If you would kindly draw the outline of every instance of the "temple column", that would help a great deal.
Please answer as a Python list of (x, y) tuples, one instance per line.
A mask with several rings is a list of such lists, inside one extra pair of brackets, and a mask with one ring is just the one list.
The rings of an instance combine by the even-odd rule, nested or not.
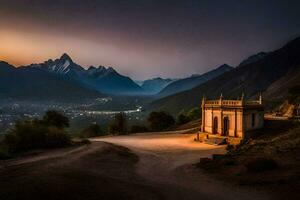
[[(205, 132), (205, 97), (203, 97), (202, 102), (202, 106), (201, 104), (202, 109), (202, 113), (201, 126), (201, 131), (200, 129), (201, 132)], [(200, 139), (199, 135), (199, 131), (198, 131), (197, 136), (197, 141), (201, 140)]]
[(241, 138), (244, 138), (245, 126), (244, 121), (245, 115), (244, 117), (244, 112), (242, 109), (241, 118), (242, 116), (241, 123), (241, 129), (242, 133)]
[(204, 132), (205, 132), (205, 97), (203, 97), (202, 102), (202, 118), (201, 131)]
[(221, 117), (220, 121), (221, 127), (221, 132), (220, 134), (222, 137), (223, 133), (223, 110), (221, 107)]
[(214, 125), (213, 116), (214, 118), (213, 113), (213, 107), (211, 107), (211, 133), (214, 134)]
[(221, 131), (220, 135), (223, 135), (223, 105), (222, 107), (223, 102), (221, 101), (223, 101), (223, 97), (222, 93), (221, 93), (219, 101), (219, 103), (221, 114), (220, 125), (221, 123)]
[(237, 137), (237, 111), (235, 108), (235, 119), (234, 132), (234, 137)]

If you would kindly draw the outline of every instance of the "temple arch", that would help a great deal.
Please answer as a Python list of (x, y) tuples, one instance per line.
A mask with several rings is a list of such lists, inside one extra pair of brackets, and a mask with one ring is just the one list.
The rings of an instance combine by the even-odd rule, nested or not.
[(223, 134), (224, 136), (228, 136), (229, 134), (229, 126), (230, 122), (229, 124), (229, 118), (228, 117), (224, 117), (223, 120)]
[(218, 132), (218, 118), (216, 117), (214, 117), (213, 124), (213, 134), (217, 134)]

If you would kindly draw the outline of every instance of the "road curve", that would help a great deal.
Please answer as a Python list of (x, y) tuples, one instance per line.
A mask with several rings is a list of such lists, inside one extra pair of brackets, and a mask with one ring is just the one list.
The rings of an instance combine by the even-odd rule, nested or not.
[(220, 154), (225, 153), (225, 146), (216, 146), (199, 143), (194, 141), (195, 134), (183, 134), (180, 132), (169, 132), (165, 133), (138, 134), (126, 136), (109, 136), (91, 139), (94, 141), (102, 141), (126, 147), (130, 149), (139, 156), (140, 160), (137, 165), (136, 169), (137, 173), (155, 186), (159, 186), (168, 198), (169, 199), (222, 199), (229, 200), (238, 199), (248, 200), (259, 199), (270, 199), (268, 195), (252, 190), (226, 184), (222, 182), (213, 179), (205, 174), (200, 170), (196, 168), (193, 164), (199, 161), (200, 157), (209, 157), (213, 154)]

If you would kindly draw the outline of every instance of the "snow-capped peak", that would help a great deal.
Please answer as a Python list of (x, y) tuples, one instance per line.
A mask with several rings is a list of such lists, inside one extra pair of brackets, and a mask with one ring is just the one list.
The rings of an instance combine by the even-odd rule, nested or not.
[(96, 70), (97, 68), (93, 66), (91, 66), (88, 68), (88, 72), (90, 70)]
[(98, 67), (92, 66), (91, 66), (87, 69), (85, 69), (79, 65), (73, 62), (71, 58), (68, 54), (64, 53), (59, 59), (55, 59), (55, 60), (50, 59), (46, 61), (43, 63), (32, 65), (32, 67), (34, 67), (42, 69), (51, 72), (61, 74), (85, 74), (91, 77), (96, 78), (100, 78), (109, 75), (118, 75), (118, 73), (111, 67), (106, 68), (106, 67), (99, 65)]
[(69, 65), (70, 67), (70, 61), (69, 60), (65, 60), (65, 64), (64, 62), (63, 67), (64, 71)]
[(68, 54), (64, 53), (60, 58), (60, 60), (64, 61), (68, 60), (71, 64), (73, 62), (71, 58)]

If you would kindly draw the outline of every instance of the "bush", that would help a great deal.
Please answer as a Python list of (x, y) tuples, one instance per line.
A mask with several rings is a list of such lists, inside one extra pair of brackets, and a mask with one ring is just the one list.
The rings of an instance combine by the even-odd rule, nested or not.
[(69, 119), (65, 116), (56, 111), (50, 110), (52, 111), (47, 111), (43, 118), (43, 124), (44, 122), (46, 126), (54, 126), (60, 128), (64, 128), (69, 127)]
[(173, 117), (167, 113), (162, 111), (160, 112), (151, 112), (148, 118), (148, 123), (149, 121), (151, 130), (155, 131), (159, 131), (164, 130), (170, 127), (175, 124), (175, 121)]
[(110, 125), (109, 123), (108, 129), (109, 133), (114, 134), (126, 134), (127, 132), (127, 125), (126, 114), (122, 112), (117, 114), (114, 116), (114, 120)]
[(7, 146), (3, 145), (1, 145), (0, 148), (0, 160), (7, 159), (11, 158), (11, 156), (8, 150)]
[(9, 131), (9, 133), (5, 135), (4, 142), (9, 148), (9, 151), (14, 152), (22, 151), (26, 151), (32, 149), (40, 148), (44, 146), (45, 144), (46, 139), (47, 127), (43, 125), (37, 120), (28, 120), (24, 121), (20, 121), (16, 123), (14, 128), (13, 129)]
[(80, 136), (82, 138), (96, 137), (99, 136), (104, 135), (104, 134), (100, 126), (101, 125), (96, 124), (92, 124), (86, 128), (85, 129), (81, 131)]
[(108, 131), (110, 134), (114, 134), (118, 133), (116, 126), (114, 123), (110, 123), (108, 126)]
[(201, 111), (199, 107), (194, 107), (196, 108), (192, 108), (187, 114), (187, 117), (191, 120), (195, 120), (201, 118)]
[(181, 125), (189, 122), (190, 120), (190, 118), (186, 115), (184, 113), (180, 113), (177, 117), (176, 123), (178, 124), (176, 125)]
[(231, 151), (235, 150), (235, 146), (230, 144), (229, 144), (226, 146), (226, 150), (229, 152), (233, 152)]
[(91, 141), (88, 139), (83, 139), (82, 138), (81, 143), (87, 145), (91, 144)]
[(271, 170), (278, 168), (278, 164), (272, 159), (268, 158), (256, 158), (253, 160), (249, 161), (246, 165), (247, 171), (250, 172), (261, 172)]
[(131, 127), (131, 131), (129, 132), (134, 133), (138, 133), (147, 132), (148, 131), (147, 127), (144, 126), (134, 125)]
[(49, 127), (47, 132), (46, 135), (46, 140), (45, 147), (51, 148), (56, 147), (62, 147), (67, 145), (70, 144), (71, 141), (70, 136), (65, 130), (60, 129), (56, 127)]
[[(66, 125), (66, 121), (64, 116), (55, 114), (47, 112), (49, 114), (41, 120), (37, 119), (20, 121), (16, 123), (14, 127), (6, 134), (3, 141), (3, 145), (7, 146), (9, 153), (15, 153), (34, 149), (43, 148), (48, 148), (59, 147), (70, 144), (70, 137), (64, 129)], [(58, 119), (63, 119), (60, 123)]]

